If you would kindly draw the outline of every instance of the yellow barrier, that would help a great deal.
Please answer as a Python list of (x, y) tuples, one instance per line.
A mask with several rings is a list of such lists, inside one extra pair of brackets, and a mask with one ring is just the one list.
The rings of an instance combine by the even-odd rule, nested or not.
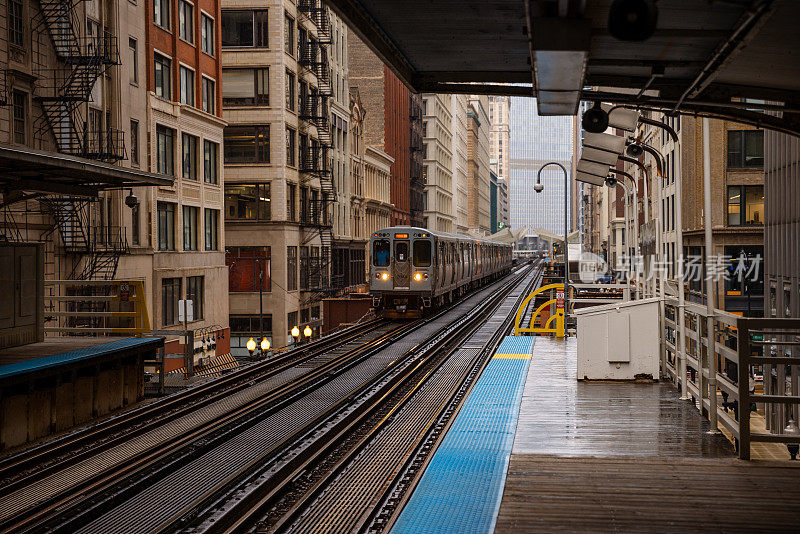
[[(557, 302), (556, 299), (549, 300), (538, 307), (534, 312), (529, 323), (528, 328), (520, 328), (520, 322), (522, 318), (522, 314), (529, 302), (542, 292), (554, 289), (563, 291), (564, 287), (564, 283), (557, 283), (543, 286), (537, 289), (527, 296), (520, 306), (517, 312), (515, 322), (515, 335), (517, 336), (530, 333), (535, 334), (548, 334), (555, 333), (557, 338), (563, 338), (565, 330), (564, 309), (558, 309), (555, 315), (551, 316), (547, 321), (543, 327), (534, 327), (536, 319), (544, 308)], [(553, 321), (555, 321), (555, 328), (550, 327)]]

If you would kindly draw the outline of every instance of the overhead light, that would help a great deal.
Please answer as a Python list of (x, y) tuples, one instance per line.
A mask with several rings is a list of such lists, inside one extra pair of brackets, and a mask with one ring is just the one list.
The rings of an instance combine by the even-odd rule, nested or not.
[(638, 124), (640, 114), (635, 110), (619, 107), (615, 107), (608, 104), (602, 104), (601, 107), (608, 115), (608, 126), (631, 132), (635, 131)]
[(586, 65), (591, 39), (591, 21), (582, 19), (570, 19), (554, 17), (533, 18), (529, 33), (531, 40), (533, 75), (539, 115), (547, 116), (560, 115), (573, 115), (577, 113), (585, 75)]
[(608, 128), (609, 120), (608, 115), (605, 110), (602, 109), (600, 102), (595, 102), (592, 108), (585, 111), (583, 115), (581, 124), (584, 130), (593, 133), (599, 133), (603, 132)]
[(658, 10), (654, 0), (614, 0), (609, 8), (608, 29), (610, 34), (617, 39), (625, 41), (643, 41), (651, 37), (655, 31), (658, 18)]
[(609, 172), (609, 165), (591, 162), (583, 159), (578, 161), (577, 169), (578, 171), (596, 175), (604, 178)]
[(605, 179), (603, 177), (578, 171), (575, 175), (575, 180), (578, 181), (600, 186), (603, 185)]
[(584, 147), (590, 147), (611, 152), (621, 155), (625, 148), (625, 138), (611, 134), (601, 133), (587, 133), (584, 138)]
[(605, 164), (610, 166), (612, 165), (616, 165), (619, 155), (615, 153), (591, 147), (584, 147), (581, 153), (581, 159), (584, 159), (588, 161)]

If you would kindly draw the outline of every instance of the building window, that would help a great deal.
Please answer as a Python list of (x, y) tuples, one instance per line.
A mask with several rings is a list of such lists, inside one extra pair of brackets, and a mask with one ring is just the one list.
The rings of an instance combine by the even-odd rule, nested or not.
[(180, 0), (179, 5), (179, 37), (190, 43), (194, 43), (194, 34), (193, 36), (194, 26), (193, 21), (194, 19), (193, 14), (194, 6), (185, 0)]
[(171, 60), (161, 54), (155, 53), (154, 58), (154, 84), (155, 94), (160, 97), (167, 99), (171, 99)]
[(223, 105), (227, 107), (254, 105), (269, 105), (269, 71), (267, 67), (258, 69), (224, 69), (222, 78), (223, 90)]
[(295, 108), (295, 75), (291, 71), (287, 70), (286, 73), (286, 91), (285, 95), (286, 101), (286, 108), (293, 111)]
[(137, 40), (133, 38), (129, 38), (129, 51), (131, 59), (130, 84), (138, 84), (138, 51)]
[(229, 270), (229, 292), (252, 292), (261, 290), (267, 292), (271, 291), (271, 247), (228, 247), (226, 251), (226, 264)]
[(762, 168), (764, 159), (764, 143), (762, 130), (730, 130), (727, 132), (728, 138), (728, 168)]
[(225, 163), (270, 163), (269, 150), (269, 125), (263, 125), (261, 126), (238, 126), (226, 127), (224, 130), (224, 153)]
[(140, 245), (140, 204), (136, 204), (131, 210), (131, 236), (133, 245)]
[(9, 19), (8, 23), (9, 27), (9, 39), (10, 43), (19, 47), (24, 47), (24, 27), (23, 4), (21, 0), (10, 0), (8, 12), (9, 12)]
[(296, 221), (296, 193), (297, 185), (289, 183), (287, 185), (287, 220), (292, 221)]
[(268, 47), (268, 23), (267, 10), (222, 10), (222, 47)]
[(209, 55), (214, 56), (214, 21), (215, 20), (201, 12), (201, 51)]
[(728, 226), (756, 225), (764, 225), (764, 193), (763, 186), (759, 185), (757, 186), (728, 186), (727, 191), (727, 202)]
[(162, 319), (164, 327), (177, 324), (179, 316), (178, 310), (179, 302), (181, 298), (181, 288), (182, 282), (181, 278), (164, 278), (162, 281)]
[(204, 289), (204, 276), (191, 276), (187, 278), (187, 300), (192, 301), (193, 305), (193, 320), (198, 321), (203, 319)]
[(202, 110), (207, 113), (211, 114), (215, 114), (215, 82), (209, 78), (203, 77), (201, 79), (201, 84)]
[(130, 159), (132, 164), (138, 166), (139, 164), (139, 123), (135, 120), (130, 120), (130, 147), (131, 145)]
[(290, 55), (294, 56), (294, 19), (293, 19), (287, 15), (285, 17), (285, 26), (284, 30), (285, 44), (285, 51)]
[(197, 154), (198, 138), (189, 134), (183, 133), (182, 136), (182, 175), (184, 179), (197, 180)]
[[(272, 343), (272, 315), (266, 313), (262, 315), (244, 316), (230, 316), (229, 321), (231, 336), (230, 340), (232, 349), (238, 348), (246, 350), (246, 344), (250, 337), (253, 337), (260, 341), (262, 336), (268, 338)], [(246, 355), (247, 351), (242, 353)]]
[(218, 177), (218, 144), (204, 139), (204, 182), (212, 184), (217, 184), (219, 180)]
[(204, 247), (206, 251), (214, 251), (218, 250), (218, 239), (219, 211), (217, 210), (205, 208), (204, 213), (204, 224), (205, 238)]
[(175, 228), (175, 204), (164, 202), (157, 202), (158, 250), (163, 251), (171, 251), (175, 250), (174, 242)]
[(194, 251), (198, 250), (198, 224), (199, 208), (194, 206), (183, 206), (183, 249), (187, 251)]
[(286, 164), (290, 166), (295, 166), (296, 162), (296, 134), (294, 129), (288, 128), (286, 130)]
[(298, 271), (297, 254), (297, 246), (287, 246), (287, 291), (293, 291), (297, 290), (297, 275)]
[(14, 143), (25, 145), (27, 141), (27, 95), (25, 92), (14, 90), (12, 94), (13, 121), (14, 137)]
[(300, 278), (299, 276), (300, 288), (302, 290), (307, 290), (309, 287), (309, 246), (300, 246), (300, 259), (299, 264)]
[(154, 0), (154, 23), (159, 26), (167, 30), (170, 30), (170, 0)]
[(181, 65), (180, 70), (180, 103), (195, 106), (195, 94), (194, 73), (195, 72)]
[(233, 220), (271, 220), (271, 190), (270, 183), (263, 184), (225, 184), (225, 193), (226, 219)]
[(174, 175), (174, 142), (175, 130), (159, 125), (156, 127), (157, 153), (157, 172), (168, 175)]

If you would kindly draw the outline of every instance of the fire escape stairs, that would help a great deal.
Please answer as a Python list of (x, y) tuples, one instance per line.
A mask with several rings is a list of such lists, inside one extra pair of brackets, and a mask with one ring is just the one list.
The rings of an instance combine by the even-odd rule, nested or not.
[(114, 161), (126, 158), (125, 153), (122, 132), (108, 129), (104, 132), (87, 130), (79, 109), (81, 105), (90, 101), (92, 90), (96, 82), (111, 66), (120, 64), (119, 54), (116, 37), (108, 34), (93, 36), (78, 36), (74, 28), (78, 25), (75, 7), (81, 0), (40, 0), (40, 12), (34, 18), (34, 29), (46, 28), (51, 37), (56, 57), (61, 63), (57, 68), (41, 73), (35, 97), (42, 107), (43, 114), (36, 122), (36, 135), (41, 136), (49, 129), (53, 134), (59, 152), (74, 155), (107, 161)]

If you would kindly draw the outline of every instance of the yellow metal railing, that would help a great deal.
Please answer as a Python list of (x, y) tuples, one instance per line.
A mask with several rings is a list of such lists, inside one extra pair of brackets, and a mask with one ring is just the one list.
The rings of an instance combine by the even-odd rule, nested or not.
[[(532, 315), (527, 329), (520, 326), (523, 313), (527, 308), (529, 302), (544, 291), (555, 290), (564, 290), (564, 283), (555, 283), (543, 286), (537, 289), (527, 296), (518, 309), (515, 320), (515, 336), (526, 334), (555, 334), (557, 338), (563, 338), (565, 330), (565, 317), (563, 308), (558, 308), (555, 315), (549, 317), (544, 326), (540, 327), (535, 326), (536, 320), (544, 309), (548, 306), (557, 303), (557, 299), (551, 299), (538, 306)], [(555, 322), (555, 327), (550, 326)]]
[(49, 280), (44, 283), (50, 289), (44, 297), (45, 332), (72, 335), (88, 334), (117, 336), (142, 334), (151, 331), (149, 316), (146, 305), (144, 284), (143, 280)]

